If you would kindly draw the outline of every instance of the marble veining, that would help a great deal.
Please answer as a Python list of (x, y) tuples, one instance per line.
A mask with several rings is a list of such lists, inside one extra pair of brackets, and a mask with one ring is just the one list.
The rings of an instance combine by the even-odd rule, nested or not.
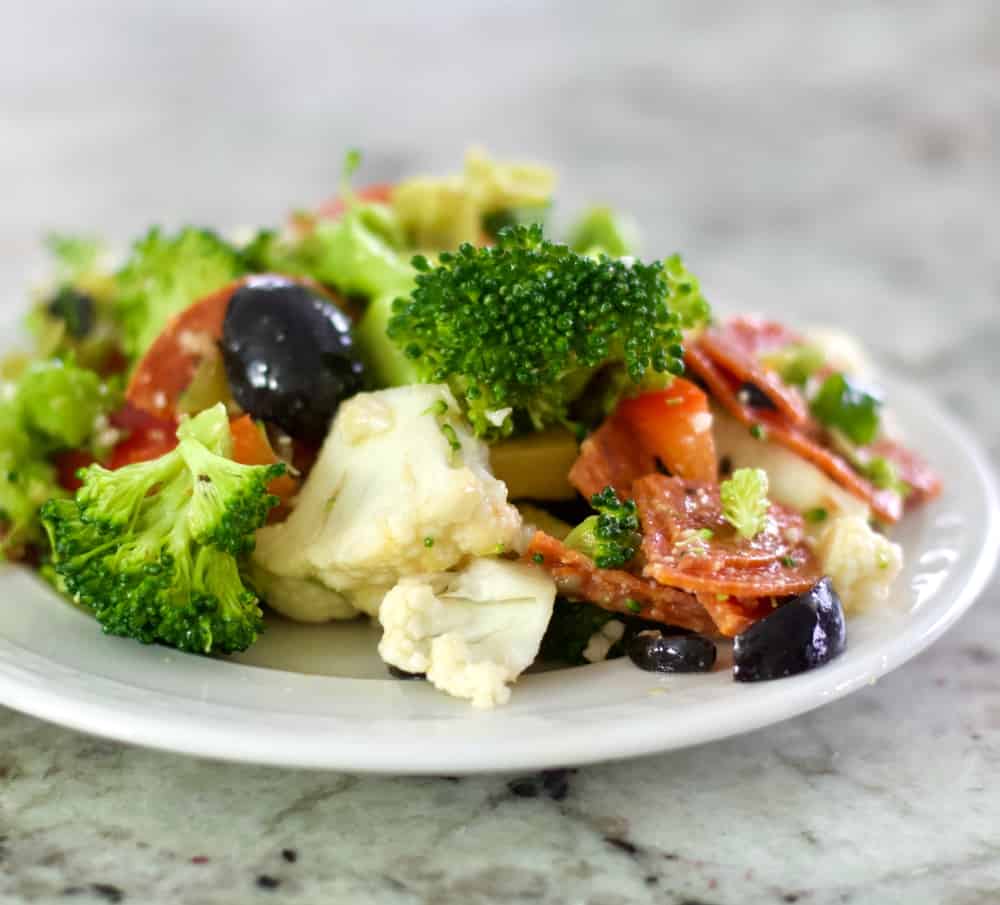
[[(728, 304), (839, 322), (861, 334), (890, 367), (926, 385), (980, 434), (996, 466), (1000, 461), (1000, 411), (996, 403), (1000, 243), (1000, 15), (988, 0), (959, 3), (686, 2), (482, 4), (374, 4), (346, 10), (308, 0), (288, 10), (253, 1), (226, 9), (185, 0), (158, 6), (94, 2), (23, 5), (0, 28), (0, 266), (5, 318), (21, 302), (16, 288), (41, 271), (35, 236), (46, 229), (91, 227), (124, 238), (151, 222), (262, 223), (332, 190), (344, 146), (370, 147), (366, 176), (391, 178), (416, 166), (448, 167), (468, 140), (552, 160), (564, 174), (560, 218), (589, 196), (614, 201), (637, 214), (653, 251), (681, 247), (712, 296)], [(288, 903), (678, 905), (886, 903), (1000, 903), (1000, 585), (995, 578), (978, 606), (934, 648), (872, 687), (813, 713), (747, 736), (688, 751), (578, 770), (470, 778), (392, 779), (215, 764), (98, 741), (0, 709), (0, 903), (191, 903)]]

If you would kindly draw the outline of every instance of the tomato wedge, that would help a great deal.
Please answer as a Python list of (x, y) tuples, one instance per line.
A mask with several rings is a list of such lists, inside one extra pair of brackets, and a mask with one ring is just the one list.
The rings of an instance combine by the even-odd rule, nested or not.
[(708, 398), (704, 392), (692, 382), (682, 378), (675, 378), (666, 390), (643, 393), (639, 396), (622, 399), (613, 417), (621, 420), (633, 431), (643, 449), (657, 458), (673, 475), (687, 480), (711, 482), (717, 479), (717, 461)]

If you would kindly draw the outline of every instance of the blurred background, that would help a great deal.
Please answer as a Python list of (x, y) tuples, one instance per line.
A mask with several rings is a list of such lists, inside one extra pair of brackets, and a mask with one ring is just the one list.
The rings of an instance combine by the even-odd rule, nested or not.
[(561, 173), (558, 214), (565, 218), (588, 200), (606, 201), (635, 214), (643, 228), (648, 255), (681, 250), (717, 304), (781, 312), (798, 320), (835, 319), (873, 342), (895, 368), (934, 375), (939, 393), (972, 420), (980, 403), (962, 391), (967, 368), (992, 367), (1000, 326), (991, 317), (1000, 296), (1000, 12), (993, 2), (825, 2), (821, 0), (632, 2), (293, 2), (5, 2), (0, 44), (0, 265), (5, 313), (22, 300), (21, 286), (45, 266), (37, 239), (46, 230), (94, 231), (124, 242), (152, 223), (227, 225), (276, 223), (290, 207), (311, 205), (333, 192), (345, 147), (365, 149), (361, 182), (456, 168), (468, 143), (553, 164)]

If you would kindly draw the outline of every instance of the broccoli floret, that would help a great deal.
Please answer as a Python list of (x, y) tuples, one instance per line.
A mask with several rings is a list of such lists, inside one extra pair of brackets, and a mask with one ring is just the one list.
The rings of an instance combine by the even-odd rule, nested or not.
[(19, 377), (14, 394), (14, 404), (19, 412), (22, 428), (32, 437), (36, 451), (42, 453), (59, 449), (69, 449), (83, 447), (92, 436), (99, 418), (117, 406), (120, 393), (93, 371), (56, 359), (34, 363)]
[(36, 362), (27, 367), (16, 382), (4, 388), (8, 397), (0, 405), (0, 559), (20, 552), (26, 544), (34, 544), (44, 539), (38, 517), (39, 509), (49, 498), (65, 495), (58, 482), (57, 470), (49, 459), (54, 452), (90, 446), (93, 453), (103, 452), (96, 447), (101, 417), (117, 405), (119, 394), (92, 371), (58, 360)]
[[(541, 643), (540, 656), (543, 660), (561, 662), (574, 665), (581, 665), (588, 662), (583, 655), (592, 637), (613, 619), (620, 618), (616, 614), (592, 604), (557, 599), (548, 627)], [(620, 641), (611, 645), (606, 660), (624, 654), (623, 646)]]
[(262, 624), (257, 595), (242, 582), (238, 557), (252, 550), (255, 532), (278, 499), (267, 492), (268, 483), (285, 472), (284, 465), (244, 466), (229, 460), (231, 441), (225, 407), (220, 404), (180, 424), (176, 449), (154, 460), (110, 471), (94, 464), (81, 472), (83, 484), (74, 499), (52, 500), (42, 508), (42, 518), (52, 546), (54, 568), (69, 594), (92, 611), (106, 632), (201, 653), (240, 651), (254, 642)]
[(395, 300), (387, 335), (416, 363), (423, 380), (448, 383), (464, 405), (477, 434), (492, 439), (511, 433), (514, 416), (525, 415), (535, 429), (567, 419), (568, 406), (585, 388), (588, 376), (600, 366), (620, 362), (634, 385), (640, 383), (649, 372), (682, 374), (681, 315), (672, 308), (678, 289), (664, 265), (586, 257), (545, 239), (539, 225), (503, 229), (494, 247), (477, 248), (465, 243), (454, 253), (443, 253), (434, 267), (421, 255), (413, 259), (418, 272), (412, 296)]
[(723, 516), (737, 531), (744, 538), (751, 539), (765, 528), (768, 510), (770, 504), (767, 495), (769, 488), (767, 473), (761, 468), (741, 468), (734, 471), (731, 477), (720, 485), (720, 494)]
[(613, 488), (607, 487), (599, 493), (592, 496), (591, 505), (598, 513), (588, 517), (571, 531), (565, 540), (567, 545), (592, 559), (599, 568), (610, 569), (622, 568), (634, 557), (641, 541), (640, 528), (636, 505), (633, 500), (620, 500)]
[(43, 537), (38, 516), (40, 506), (48, 500), (64, 493), (58, 483), (55, 467), (38, 454), (30, 438), (24, 430), (16, 406), (10, 401), (0, 404), (0, 561), (9, 556), (16, 557), (25, 545), (35, 543)]
[(212, 231), (188, 227), (170, 237), (155, 227), (134, 244), (131, 256), (116, 275), (115, 309), (122, 330), (125, 352), (134, 357), (142, 355), (171, 317), (187, 307), (199, 298), (217, 289), (247, 272), (243, 258), (235, 248)]

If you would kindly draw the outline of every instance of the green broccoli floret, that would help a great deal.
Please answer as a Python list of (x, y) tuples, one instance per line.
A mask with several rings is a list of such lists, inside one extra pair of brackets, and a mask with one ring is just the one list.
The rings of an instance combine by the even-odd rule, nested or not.
[[(599, 632), (611, 619), (619, 618), (616, 614), (592, 604), (557, 599), (552, 616), (540, 646), (540, 656), (543, 660), (560, 662), (580, 666), (588, 662), (583, 655), (593, 635)], [(622, 641), (613, 643), (605, 659), (611, 659), (625, 653)]]
[(476, 433), (492, 440), (512, 432), (514, 416), (524, 415), (535, 428), (567, 420), (569, 404), (584, 390), (588, 377), (600, 366), (619, 362), (636, 385), (650, 372), (682, 374), (681, 316), (673, 307), (677, 288), (664, 265), (586, 257), (545, 239), (539, 225), (502, 229), (496, 246), (480, 248), (465, 243), (454, 253), (442, 253), (436, 267), (420, 256), (414, 258), (417, 285), (409, 297), (395, 300), (387, 334), (414, 363), (424, 381), (447, 382), (464, 405)]
[(32, 439), (23, 428), (19, 410), (13, 401), (0, 402), (0, 561), (10, 555), (16, 557), (24, 545), (40, 541), (42, 534), (38, 515), (41, 505), (51, 498), (64, 493), (59, 486), (55, 467), (39, 454)]
[(169, 237), (155, 227), (134, 244), (131, 256), (116, 275), (115, 309), (121, 327), (126, 354), (135, 357), (141, 355), (161, 331), (170, 318), (200, 298), (244, 274), (246, 269), (242, 256), (235, 248), (212, 231), (188, 227)]
[(616, 569), (624, 567), (635, 555), (641, 542), (640, 527), (636, 505), (633, 500), (620, 500), (613, 488), (607, 487), (599, 493), (591, 496), (591, 505), (598, 513), (588, 517), (574, 528), (565, 539), (566, 545), (591, 558), (599, 568)]
[(93, 371), (58, 359), (36, 362), (28, 367), (17, 382), (13, 401), (19, 412), (22, 427), (34, 441), (34, 447), (38, 453), (62, 449), (71, 449), (85, 446), (94, 434), (99, 417), (114, 409), (120, 400), (120, 393)]
[(38, 543), (43, 537), (38, 517), (40, 506), (50, 498), (63, 495), (56, 469), (50, 460), (51, 454), (64, 450), (88, 447), (95, 453), (103, 452), (97, 444), (101, 416), (117, 406), (119, 393), (92, 371), (56, 359), (31, 363), (16, 381), (3, 388), (8, 397), (0, 405), (0, 560), (9, 554), (15, 555), (24, 545)]
[(179, 425), (177, 447), (160, 458), (110, 471), (94, 464), (81, 472), (83, 484), (74, 499), (52, 500), (42, 508), (42, 519), (52, 545), (54, 569), (71, 596), (92, 611), (107, 633), (130, 637), (145, 643), (158, 642), (187, 651), (202, 653), (240, 651), (254, 642), (262, 625), (257, 595), (242, 582), (238, 557), (253, 550), (254, 533), (278, 500), (267, 492), (268, 482), (284, 473), (284, 465), (244, 466), (229, 460), (231, 441), (225, 407), (220, 404)]
[(734, 471), (731, 477), (720, 485), (720, 494), (723, 516), (737, 531), (744, 538), (751, 539), (765, 528), (768, 510), (770, 504), (767, 496), (769, 484), (766, 472), (759, 468), (741, 468)]

